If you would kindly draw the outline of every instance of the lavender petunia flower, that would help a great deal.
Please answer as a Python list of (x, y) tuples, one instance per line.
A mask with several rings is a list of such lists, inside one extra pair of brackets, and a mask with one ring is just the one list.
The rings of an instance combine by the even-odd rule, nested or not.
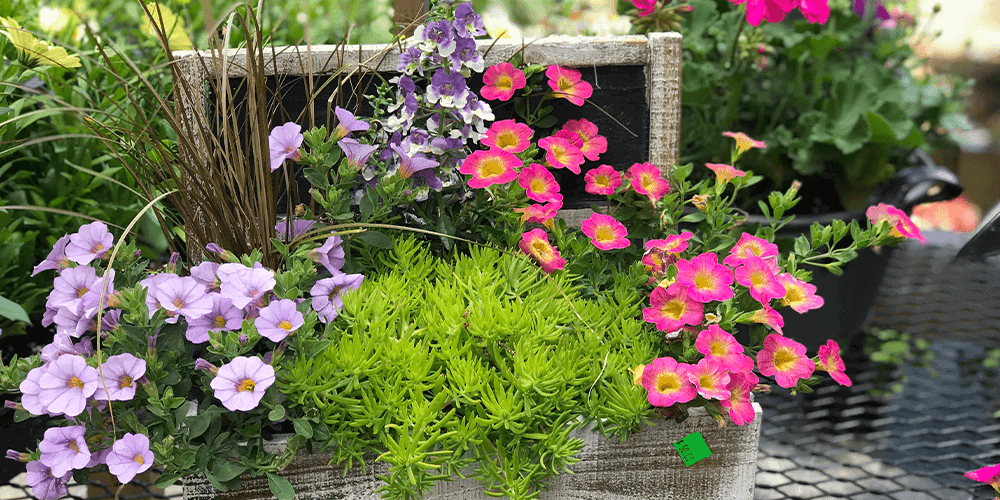
[(208, 291), (218, 291), (220, 286), (220, 282), (216, 272), (221, 264), (209, 261), (206, 261), (190, 269), (190, 277), (199, 283), (205, 286)]
[(335, 114), (339, 122), (331, 134), (333, 140), (337, 141), (349, 136), (351, 132), (369, 130), (370, 124), (362, 120), (357, 119), (354, 114), (338, 106), (335, 106)]
[(290, 159), (294, 161), (300, 157), (300, 147), (304, 138), (301, 132), (301, 126), (293, 122), (288, 122), (283, 125), (275, 127), (271, 132), (269, 136), (270, 163), (271, 171), (274, 172), (282, 165), (285, 160)]
[(464, 108), (468, 102), (469, 93), (465, 79), (460, 73), (455, 73), (449, 74), (443, 69), (439, 69), (434, 74), (431, 80), (431, 84), (427, 89), (425, 96), (427, 104), (434, 104), (440, 102), (442, 107), (449, 108)]
[(209, 341), (209, 331), (227, 331), (236, 330), (241, 327), (244, 316), (242, 310), (234, 306), (231, 300), (216, 293), (211, 293), (213, 307), (209, 313), (197, 319), (189, 320), (185, 336), (188, 341), (198, 344)]
[(66, 496), (68, 493), (67, 485), (72, 473), (68, 472), (59, 477), (53, 475), (50, 468), (39, 461), (33, 461), (26, 464), (26, 482), (32, 489), (32, 495), (39, 500), (56, 500)]
[(40, 390), (38, 394), (39, 400), (49, 413), (61, 413), (71, 417), (79, 415), (86, 406), (87, 399), (95, 393), (100, 383), (98, 371), (88, 365), (82, 356), (61, 356), (47, 365), (47, 369), (38, 380)]
[(257, 305), (261, 305), (261, 300), (264, 295), (272, 290), (276, 283), (273, 271), (261, 268), (248, 268), (240, 264), (230, 263), (221, 265), (218, 271), (221, 283), (221, 295), (231, 300), (236, 307), (242, 309), (252, 302)]
[(82, 310), (83, 297), (94, 285), (101, 286), (97, 282), (96, 270), (90, 266), (84, 265), (67, 269), (53, 280), (53, 289), (47, 297), (46, 307), (57, 310), (63, 308), (68, 309), (75, 313)]
[(881, 2), (870, 0), (854, 0), (853, 9), (859, 16), (865, 17), (870, 6), (874, 5), (875, 11), (874, 18), (884, 21), (891, 19), (891, 15)]
[[(304, 219), (297, 219), (293, 221), (291, 230), (293, 239), (310, 230), (316, 221)], [(275, 230), (282, 241), (287, 241), (288, 227), (287, 221), (280, 221), (275, 226)]]
[(65, 249), (66, 258), (81, 265), (86, 265), (96, 259), (106, 256), (113, 245), (113, 237), (108, 231), (108, 227), (102, 222), (96, 221), (89, 224), (81, 226), (78, 232), (69, 236), (69, 242)]
[(22, 393), (21, 404), (24, 409), (34, 415), (39, 416), (48, 414), (51, 415), (57, 415), (57, 413), (52, 413), (47, 410), (46, 405), (41, 402), (40, 394), (42, 393), (42, 389), (38, 382), (47, 371), (49, 365), (47, 364), (40, 367), (35, 368), (28, 372), (27, 377), (19, 384), (19, 391)]
[(53, 341), (43, 348), (39, 358), (44, 362), (49, 364), (60, 356), (66, 354), (78, 354), (74, 346), (73, 340), (69, 334), (57, 332), (53, 337)]
[(221, 401), (224, 407), (231, 411), (250, 411), (258, 405), (267, 388), (271, 386), (275, 380), (274, 369), (259, 358), (238, 356), (234, 358), (231, 362), (219, 367), (216, 376), (211, 382), (211, 386), (217, 399)]
[(457, 33), (460, 37), (479, 36), (487, 34), (485, 29), (483, 20), (474, 10), (470, 2), (464, 2), (456, 7), (455, 12), (454, 27)]
[(377, 150), (376, 146), (362, 144), (355, 140), (350, 138), (344, 138), (337, 143), (343, 152), (347, 160), (348, 166), (352, 172), (359, 172), (367, 162), (372, 153)]
[(31, 276), (35, 276), (42, 271), (52, 269), (60, 271), (70, 266), (70, 262), (66, 255), (66, 248), (70, 241), (70, 235), (67, 234), (57, 240), (53, 248), (45, 259), (40, 263), (34, 267)]
[(204, 286), (191, 277), (183, 277), (167, 274), (170, 278), (159, 283), (155, 290), (150, 290), (158, 304), (167, 311), (168, 317), (165, 321), (169, 323), (176, 323), (178, 316), (183, 315), (188, 320), (195, 319), (209, 313), (212, 308), (212, 300)]
[(309, 292), (313, 298), (312, 308), (318, 312), (320, 320), (325, 323), (334, 320), (339, 314), (343, 307), (342, 295), (347, 291), (356, 289), (361, 286), (364, 276), (360, 274), (341, 274), (329, 278), (318, 280)]
[(148, 311), (149, 317), (152, 318), (156, 311), (162, 307), (156, 296), (156, 292), (162, 283), (176, 278), (176, 276), (168, 273), (161, 273), (152, 275), (140, 281), (139, 285), (147, 289), (145, 301)]
[(125, 484), (130, 482), (139, 474), (147, 470), (153, 465), (154, 455), (150, 450), (148, 437), (142, 434), (127, 433), (121, 438), (116, 440), (106, 458), (106, 462), (110, 473), (116, 476), (120, 483)]
[(84, 438), (85, 427), (80, 425), (67, 427), (52, 427), (45, 431), (43, 440), (39, 443), (40, 457), (39, 461), (51, 469), (53, 476), (62, 476), (71, 470), (84, 468), (90, 460), (91, 453)]
[(110, 356), (102, 366), (104, 381), (99, 387), (94, 396), (96, 400), (129, 401), (134, 397), (136, 390), (136, 381), (145, 375), (146, 367), (146, 361), (127, 353)]
[(254, 323), (259, 334), (274, 342), (280, 342), (302, 325), (305, 321), (302, 313), (297, 310), (295, 302), (288, 299), (280, 299), (272, 302), (260, 310), (259, 314)]
[(322, 265), (333, 275), (340, 274), (345, 261), (345, 252), (342, 246), (342, 238), (336, 234), (327, 238), (323, 245), (309, 253), (313, 261)]
[(400, 159), (400, 164), (397, 171), (398, 176), (404, 178), (411, 178), (415, 173), (438, 166), (438, 162), (427, 158), (421, 154), (415, 155), (411, 158), (399, 147), (392, 145), (391, 148), (396, 152)]

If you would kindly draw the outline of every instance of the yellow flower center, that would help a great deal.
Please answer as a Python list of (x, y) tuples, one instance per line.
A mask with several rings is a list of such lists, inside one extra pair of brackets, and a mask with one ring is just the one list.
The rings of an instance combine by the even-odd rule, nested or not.
[(518, 138), (514, 133), (510, 132), (502, 132), (497, 135), (496, 140), (496, 144), (498, 148), (502, 149), (506, 149), (516, 147), (518, 144)]
[(804, 300), (805, 296), (802, 289), (796, 286), (786, 286), (786, 293), (784, 299), (783, 297), (782, 305), (788, 305), (798, 303)]
[(241, 382), (237, 387), (238, 392), (250, 391), (254, 391), (255, 387), (255, 382), (248, 378), (241, 381)]
[(602, 226), (597, 228), (595, 232), (595, 239), (599, 242), (603, 243), (613, 241), (615, 240), (615, 236), (614, 232), (610, 227), (606, 226)]
[(282, 329), (289, 331), (292, 329), (292, 325), (289, 321), (285, 320), (280, 322), (277, 326)]
[(180, 309), (184, 307), (184, 302), (179, 298), (175, 298), (173, 302), (173, 305), (178, 309)]
[(555, 256), (551, 246), (545, 243), (544, 241), (537, 240), (531, 244), (531, 250), (533, 255), (541, 261), (546, 262), (550, 260)]
[(79, 447), (75, 440), (68, 442), (68, 447), (73, 451), (77, 453), (79, 453), (80, 452)]
[(133, 459), (133, 461), (141, 465), (142, 465), (145, 463), (143, 458), (141, 454), (137, 454)]
[(604, 175), (596, 175), (593, 180), (594, 185), (601, 188), (610, 187), (610, 180), (608, 176)]
[(558, 145), (553, 145), (551, 151), (557, 162), (563, 164), (568, 164), (569, 158), (568, 151), (564, 148)]
[(213, 325), (217, 328), (221, 328), (225, 326), (226, 324), (226, 319), (221, 315), (219, 315), (215, 317), (213, 321)]
[(568, 78), (560, 76), (558, 80), (558, 84), (557, 85), (560, 91), (565, 92), (572, 90), (574, 86), (574, 82)]
[(714, 289), (716, 285), (714, 279), (710, 275), (703, 273), (697, 273), (694, 278), (695, 287), (699, 290), (710, 290)]
[(67, 383), (67, 387), (69, 388), (84, 389), (84, 384), (77, 376), (72, 376)]
[(513, 83), (512, 79), (508, 76), (500, 76), (495, 83), (495, 87), (500, 90), (510, 91), (513, 87)]
[(93, 246), (91, 251), (94, 253), (97, 253), (101, 251), (105, 248), (102, 244), (98, 243)]
[(123, 375), (119, 381), (119, 388), (124, 388), (131, 387), (133, 383), (133, 379), (129, 376), (127, 375)]
[(699, 377), (699, 384), (703, 389), (710, 390), (714, 390), (716, 379), (709, 374), (704, 374)]
[(774, 365), (778, 371), (783, 372), (791, 370), (794, 365), (797, 358), (788, 348), (779, 348), (774, 355)]
[(764, 272), (757, 271), (759, 272), (753, 272), (750, 277), (753, 287), (761, 287), (767, 283), (767, 277)]
[(655, 181), (653, 177), (648, 174), (642, 174), (640, 178), (640, 182), (644, 190), (648, 192), (652, 190), (655, 186)]
[(85, 287), (81, 287), (76, 291), (76, 296), (79, 298), (86, 294), (89, 290)]
[(713, 356), (724, 356), (727, 352), (725, 344), (721, 342), (714, 342), (710, 344), (710, 351)]
[(660, 311), (666, 316), (674, 320), (679, 320), (684, 314), (686, 309), (686, 305), (683, 301), (677, 300), (669, 300)]
[(657, 375), (655, 383), (655, 387), (658, 392), (666, 394), (674, 392), (680, 388), (680, 382), (676, 374), (665, 372)]
[(505, 171), (503, 162), (497, 158), (490, 158), (483, 161), (480, 167), (479, 172), (481, 178), (489, 178), (501, 176)]

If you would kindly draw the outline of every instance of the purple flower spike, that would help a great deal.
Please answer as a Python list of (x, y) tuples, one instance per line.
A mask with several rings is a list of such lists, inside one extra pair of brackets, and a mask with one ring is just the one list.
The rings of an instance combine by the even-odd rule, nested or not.
[(434, 74), (431, 80), (431, 84), (427, 89), (425, 96), (427, 103), (432, 104), (440, 102), (442, 107), (449, 108), (464, 108), (467, 103), (469, 94), (465, 78), (459, 73), (448, 74), (444, 69), (439, 69)]
[(271, 171), (274, 172), (280, 167), (285, 160), (290, 159), (294, 161), (301, 155), (299, 150), (304, 138), (301, 132), (301, 126), (293, 122), (288, 122), (283, 125), (274, 128), (269, 136), (270, 161)]
[(242, 310), (234, 306), (231, 300), (223, 297), (217, 293), (211, 293), (212, 309), (208, 314), (196, 319), (188, 320), (188, 327), (185, 334), (186, 339), (191, 342), (197, 344), (209, 341), (209, 331), (229, 331), (241, 328), (244, 315)]
[(90, 460), (91, 453), (84, 438), (85, 426), (72, 426), (68, 427), (55, 427), (47, 429), (44, 434), (44, 438), (39, 445), (41, 463), (51, 468), (53, 476), (61, 476), (72, 470), (84, 468)]
[(267, 388), (271, 386), (275, 380), (274, 369), (259, 358), (238, 356), (234, 358), (231, 362), (219, 367), (217, 375), (210, 384), (214, 391), (215, 396), (221, 401), (224, 407), (231, 411), (250, 411), (258, 405)]
[(85, 266), (96, 259), (106, 256), (113, 245), (113, 237), (108, 231), (108, 227), (102, 222), (97, 221), (80, 227), (79, 231), (69, 236), (69, 242), (65, 249), (66, 256), (69, 260)]
[(454, 27), (459, 36), (464, 37), (469, 37), (469, 35), (479, 36), (487, 34), (482, 19), (474, 10), (470, 2), (464, 2), (455, 8), (455, 14)]
[(349, 136), (351, 132), (369, 130), (370, 124), (362, 120), (357, 119), (353, 113), (335, 105), (335, 114), (339, 122), (337, 126), (333, 131), (331, 135), (333, 140), (339, 140)]
[(297, 310), (295, 301), (287, 299), (272, 301), (269, 305), (261, 309), (259, 315), (254, 322), (259, 334), (274, 342), (280, 342), (302, 325), (304, 321), (302, 313)]
[(273, 271), (261, 268), (248, 268), (240, 264), (232, 263), (221, 265), (218, 272), (221, 282), (221, 295), (231, 300), (236, 307), (242, 309), (252, 302), (259, 305), (263, 296), (272, 290), (276, 283)]
[(367, 162), (373, 152), (377, 150), (376, 146), (362, 144), (355, 140), (350, 138), (344, 138), (337, 143), (343, 152), (347, 160), (349, 168), (354, 172), (360, 171)]
[(61, 356), (47, 365), (47, 369), (38, 380), (40, 391), (38, 395), (40, 401), (49, 413), (64, 414), (70, 417), (80, 415), (86, 406), (87, 399), (95, 393), (100, 383), (100, 378), (97, 370), (87, 365), (85, 359), (79, 356)]
[(178, 277), (174, 275), (166, 274), (169, 278), (159, 283), (158, 287), (150, 292), (162, 308), (168, 311), (167, 323), (176, 323), (179, 315), (184, 315), (186, 319), (197, 319), (209, 313), (212, 308), (212, 300), (204, 286), (191, 277)]
[[(454, 29), (450, 22), (442, 20), (430, 22), (418, 28), (415, 34), (417, 38), (433, 42), (436, 47), (437, 54), (441, 57), (447, 57), (454, 52), (456, 45), (456, 39)], [(419, 32), (421, 27), (423, 32)]]
[(32, 461), (27, 464), (26, 482), (32, 489), (32, 495), (39, 500), (56, 500), (68, 495), (68, 490), (67, 485), (72, 473), (67, 472), (59, 478), (53, 475), (50, 468), (39, 461)]
[(318, 280), (309, 292), (313, 296), (312, 308), (318, 312), (320, 320), (325, 323), (334, 320), (339, 314), (343, 307), (342, 295), (347, 291), (356, 289), (361, 286), (364, 276), (360, 274), (341, 274), (330, 278)]
[(110, 473), (114, 475), (123, 484), (129, 483), (139, 474), (147, 470), (153, 465), (154, 455), (150, 450), (148, 437), (142, 434), (127, 433), (115, 442), (106, 458), (106, 462)]
[(57, 240), (53, 248), (45, 259), (40, 263), (34, 267), (31, 276), (35, 276), (42, 271), (52, 269), (59, 271), (70, 266), (70, 262), (66, 255), (66, 248), (70, 241), (70, 235), (67, 234)]
[[(292, 238), (296, 238), (302, 234), (312, 229), (315, 221), (304, 219), (295, 219), (292, 224)], [(288, 225), (287, 221), (280, 221), (275, 225), (275, 229), (280, 239), (285, 240), (288, 232)]]
[(320, 263), (333, 275), (339, 274), (345, 262), (345, 252), (342, 246), (342, 238), (336, 234), (327, 238), (323, 245), (309, 253), (314, 262)]
[[(146, 374), (146, 361), (127, 353), (117, 355), (110, 356), (102, 366), (105, 382), (101, 384), (95, 394), (95, 399), (100, 400), (125, 401), (131, 400), (134, 396), (136, 391), (136, 381)], [(107, 389), (105, 392), (105, 384)]]

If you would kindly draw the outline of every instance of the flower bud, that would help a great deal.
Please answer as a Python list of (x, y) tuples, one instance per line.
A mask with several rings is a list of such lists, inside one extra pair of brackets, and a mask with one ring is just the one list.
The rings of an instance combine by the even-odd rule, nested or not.
[(691, 198), (691, 203), (699, 210), (703, 212), (707, 210), (707, 202), (710, 196), (706, 194), (701, 194), (695, 195)]
[(296, 217), (301, 217), (305, 215), (306, 207), (304, 204), (297, 204), (294, 209), (294, 213)]
[(177, 264), (179, 257), (179, 252), (172, 252), (169, 260), (165, 268), (166, 272), (171, 273), (176, 273)]
[(195, 370), (205, 370), (210, 372), (214, 375), (218, 373), (218, 368), (213, 365), (206, 360), (202, 358), (198, 358), (195, 362)]
[(22, 410), (24, 409), (22, 405), (18, 402), (9, 400), (4, 402), (4, 406), (7, 408), (17, 410)]
[(29, 454), (25, 453), (17, 452), (16, 450), (8, 449), (5, 456), (9, 459), (21, 462), (29, 462), (30, 458)]
[(238, 341), (240, 345), (244, 345), (244, 346), (248, 343), (249, 337), (245, 334), (240, 334), (238, 338)]

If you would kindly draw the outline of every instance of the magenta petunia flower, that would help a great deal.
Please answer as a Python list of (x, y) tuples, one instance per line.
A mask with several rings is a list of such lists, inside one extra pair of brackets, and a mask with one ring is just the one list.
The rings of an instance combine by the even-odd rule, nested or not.
[(46, 258), (40, 263), (34, 267), (31, 276), (34, 276), (45, 270), (55, 270), (60, 271), (71, 266), (70, 261), (66, 255), (66, 249), (70, 241), (70, 235), (67, 234), (58, 239)]
[(139, 474), (151, 468), (154, 462), (154, 454), (149, 450), (149, 438), (142, 434), (125, 433), (121, 438), (115, 441), (105, 459), (109, 472), (115, 476), (123, 485), (131, 482)]
[(654, 12), (656, 4), (656, 0), (632, 0), (632, 3), (636, 8), (640, 17), (645, 17), (650, 15)]
[(756, 359), (758, 368), (761, 375), (774, 377), (779, 386), (786, 388), (794, 387), (800, 379), (807, 379), (814, 373), (815, 363), (805, 355), (806, 347), (800, 343), (778, 334), (769, 334), (764, 341), (762, 350), (758, 352)]
[(719, 361), (730, 372), (741, 371), (735, 368), (741, 367), (744, 348), (733, 335), (725, 331), (716, 324), (712, 324), (706, 329), (699, 332), (695, 344), (698, 352)]
[(782, 21), (798, 4), (798, 0), (728, 0), (737, 5), (747, 3), (746, 19), (750, 25), (757, 27), (765, 19), (769, 22), (774, 23)]
[(528, 167), (521, 170), (518, 175), (518, 184), (526, 190), (529, 199), (540, 202), (548, 202), (561, 201), (560, 186), (550, 171), (543, 166), (536, 163), (531, 163)]
[(730, 380), (727, 388), (730, 393), (729, 397), (720, 401), (721, 406), (730, 410), (730, 417), (736, 425), (744, 425), (753, 421), (756, 413), (751, 402), (750, 397), (753, 389), (759, 382), (759, 378), (752, 372), (730, 373)]
[(537, 228), (522, 234), (522, 239), (519, 243), (520, 249), (526, 254), (539, 262), (543, 271), (550, 274), (556, 270), (564, 269), (565, 261), (559, 254), (558, 250), (548, 241), (548, 237), (544, 230)]
[(495, 121), (481, 138), (480, 143), (491, 148), (495, 147), (511, 153), (519, 153), (525, 151), (530, 145), (530, 141), (533, 136), (534, 132), (528, 125), (517, 122), (511, 118), (506, 120)]
[(676, 283), (687, 288), (691, 298), (700, 302), (723, 301), (733, 298), (734, 293), (731, 288), (734, 278), (732, 271), (727, 267), (718, 263), (718, 256), (711, 252), (706, 252), (690, 260), (679, 260), (676, 265), (678, 271)]
[(235, 307), (242, 309), (251, 304), (260, 305), (262, 297), (273, 289), (276, 283), (273, 271), (262, 268), (251, 268), (235, 263), (228, 263), (220, 266), (218, 272), (221, 283), (220, 294), (224, 297), (230, 299)]
[(669, 333), (679, 330), (686, 325), (695, 325), (700, 323), (704, 316), (704, 309), (703, 304), (690, 298), (685, 287), (674, 284), (667, 288), (658, 287), (653, 290), (650, 297), (650, 307), (643, 310), (644, 321), (655, 324), (658, 330)]
[(678, 235), (670, 235), (663, 239), (648, 240), (645, 244), (647, 250), (657, 249), (665, 253), (678, 254), (688, 249), (690, 239), (695, 235), (690, 232), (685, 231)]
[(216, 375), (212, 380), (210, 384), (214, 392), (215, 397), (221, 401), (224, 407), (231, 411), (249, 411), (257, 407), (267, 388), (271, 386), (275, 380), (274, 369), (257, 357), (251, 357), (237, 356), (230, 362), (219, 367)]
[(351, 138), (347, 137), (338, 141), (338, 145), (343, 152), (349, 167), (352, 172), (358, 172), (362, 170), (367, 163), (373, 153), (378, 149), (376, 146), (363, 144)]
[(467, 182), (471, 188), (483, 188), (495, 184), (504, 184), (517, 179), (517, 169), (523, 166), (523, 161), (513, 154), (498, 148), (492, 148), (487, 151), (475, 151), (465, 159), (459, 169), (460, 173), (474, 176)]
[(697, 395), (697, 390), (686, 376), (690, 365), (679, 363), (673, 358), (669, 357), (656, 358), (642, 370), (642, 385), (648, 392), (647, 399), (651, 405), (659, 407), (668, 407), (676, 403), (685, 403), (694, 399)]
[(329, 278), (318, 280), (310, 291), (312, 298), (312, 307), (319, 315), (320, 320), (324, 323), (334, 320), (339, 314), (343, 307), (342, 295), (348, 291), (357, 289), (361, 286), (364, 276), (360, 274), (340, 274)]
[(279, 342), (292, 333), (304, 323), (304, 316), (297, 310), (295, 301), (287, 299), (274, 300), (259, 311), (259, 315), (254, 322), (259, 334), (274, 342)]
[(116, 355), (110, 356), (102, 366), (104, 381), (100, 383), (94, 396), (96, 400), (129, 401), (134, 397), (136, 390), (136, 381), (145, 375), (147, 362), (128, 353), (123, 353)]
[(777, 257), (779, 253), (777, 245), (771, 243), (764, 239), (756, 237), (748, 233), (743, 233), (738, 241), (730, 251), (729, 255), (723, 260), (723, 263), (734, 268), (740, 266), (748, 256), (755, 256), (770, 260)]
[(595, 213), (581, 223), (581, 229), (584, 234), (591, 238), (593, 244), (598, 248), (602, 250), (607, 250), (625, 248), (630, 245), (627, 230), (623, 224), (610, 216)]
[(557, 136), (562, 136), (563, 132), (575, 136), (575, 140), (570, 142), (575, 146), (579, 148), (582, 153), (588, 160), (595, 161), (599, 161), (599, 156), (607, 151), (607, 139), (599, 134), (598, 126), (585, 119), (571, 119), (566, 122), (557, 134)]
[(338, 125), (331, 131), (331, 139), (335, 141), (339, 141), (349, 136), (351, 132), (369, 130), (370, 124), (362, 120), (356, 118), (354, 114), (338, 106), (335, 106), (335, 115), (338, 121)]
[(827, 371), (830, 375), (838, 384), (849, 387), (852, 386), (852, 382), (845, 372), (845, 364), (840, 354), (840, 347), (834, 340), (830, 339), (825, 345), (819, 347), (818, 354), (819, 359), (816, 364), (816, 369), (823, 371)]
[(88, 366), (84, 358), (80, 356), (61, 356), (47, 365), (47, 369), (38, 380), (40, 390), (38, 394), (39, 400), (49, 413), (64, 414), (71, 417), (79, 415), (86, 406), (87, 399), (95, 393), (100, 383), (99, 373), (95, 368)]
[(719, 360), (707, 357), (700, 360), (697, 365), (689, 366), (687, 370), (686, 376), (690, 382), (694, 385), (699, 395), (707, 399), (723, 400), (730, 397), (730, 393), (727, 387), (730, 381), (730, 377), (725, 367)]
[(190, 269), (190, 277), (199, 283), (205, 286), (208, 291), (218, 291), (221, 285), (217, 273), (221, 264), (209, 261), (205, 261)]
[(585, 189), (589, 194), (604, 195), (611, 195), (622, 183), (622, 175), (612, 167), (608, 165), (602, 165), (597, 168), (589, 170), (585, 175), (585, 180), (586, 184)]
[(345, 261), (345, 251), (342, 245), (343, 241), (339, 235), (332, 235), (326, 239), (320, 247), (310, 252), (309, 254), (313, 261), (322, 265), (333, 275), (340, 273)]
[(724, 164), (706, 163), (706, 166), (715, 173), (717, 184), (725, 184), (734, 178), (739, 177), (746, 177), (746, 172), (736, 169), (732, 165)]
[(1000, 490), (1000, 463), (990, 466), (986, 466), (976, 470), (964, 473), (965, 477), (971, 480), (990, 485), (996, 489)]
[(293, 161), (297, 160), (300, 156), (300, 147), (304, 138), (301, 132), (301, 126), (293, 122), (288, 122), (283, 125), (275, 127), (271, 132), (269, 136), (270, 164), (271, 173), (280, 168), (284, 161), (289, 159)]
[(97, 221), (81, 226), (78, 232), (69, 236), (69, 242), (65, 249), (66, 258), (81, 265), (86, 265), (95, 260), (107, 256), (113, 245), (113, 237), (108, 231), (108, 227), (102, 222)]
[(751, 297), (763, 304), (769, 304), (770, 300), (786, 296), (786, 290), (764, 259), (756, 256), (748, 256), (740, 267), (734, 270), (735, 281), (748, 289)]
[(502, 101), (507, 101), (512, 97), (516, 90), (526, 87), (526, 79), (524, 74), (521, 70), (516, 68), (509, 62), (502, 62), (487, 68), (483, 75), (483, 79), (484, 85), (481, 92), (482, 97), (487, 100), (491, 100), (498, 99)]
[[(294, 239), (305, 233), (313, 228), (315, 221), (306, 219), (296, 219), (292, 222), (291, 233), (291, 238)], [(288, 220), (280, 221), (275, 225), (275, 231), (281, 240), (285, 242), (289, 231), (288, 224)]]
[(58, 477), (53, 474), (50, 468), (39, 461), (31, 461), (26, 464), (26, 482), (32, 489), (32, 495), (39, 500), (56, 500), (64, 497), (68, 495), (68, 490), (67, 485), (72, 475), (72, 472), (67, 472), (63, 475)]
[(798, 3), (799, 8), (803, 15), (810, 23), (817, 24), (825, 24), (829, 19), (831, 12), (829, 5), (829, 0), (800, 0)]
[[(735, 147), (737, 156), (741, 155), (751, 149), (761, 149), (766, 148), (766, 144), (764, 142), (752, 139), (743, 132), (723, 132), (723, 136), (735, 139)], [(794, 7), (793, 3), (798, 0), (779, 0), (787, 3), (792, 6), (785, 12), (790, 12)], [(767, 0), (772, 2), (775, 0)]]
[(515, 208), (513, 212), (521, 213), (520, 222), (523, 224), (533, 222), (550, 225), (556, 213), (561, 209), (563, 205), (562, 201), (557, 201), (544, 204), (535, 204), (522, 208)]
[(584, 161), (584, 157), (581, 151), (576, 147), (569, 143), (566, 139), (555, 136), (549, 136), (538, 141), (538, 146), (547, 152), (545, 156), (546, 161), (552, 168), (565, 168), (576, 174), (581, 174), (581, 166)]
[(892, 229), (892, 236), (902, 238), (915, 239), (926, 244), (926, 240), (921, 233), (919, 229), (904, 212), (890, 205), (881, 203), (867, 209), (866, 214), (872, 224), (875, 225), (883, 221), (888, 221)]
[(179, 277), (175, 275), (169, 275), (171, 279), (165, 279), (159, 283), (157, 287), (148, 292), (154, 294), (154, 299), (167, 313), (168, 317), (165, 321), (169, 323), (176, 323), (178, 316), (182, 315), (188, 320), (199, 318), (209, 313), (212, 308), (212, 300), (204, 286), (191, 277)]
[(797, 279), (789, 273), (782, 273), (777, 276), (778, 280), (785, 289), (785, 294), (782, 298), (782, 306), (789, 306), (794, 310), (800, 314), (823, 306), (825, 300), (820, 296), (816, 295), (816, 286)]
[(651, 163), (646, 162), (644, 163), (635, 163), (626, 173), (625, 177), (631, 180), (632, 188), (639, 194), (648, 196), (651, 202), (655, 203), (669, 192), (670, 187), (668, 182), (662, 178), (662, 174), (659, 168)]
[(545, 73), (548, 78), (548, 84), (553, 91), (554, 97), (564, 98), (576, 106), (582, 106), (586, 99), (592, 96), (593, 90), (591, 84), (583, 80), (580, 72), (574, 69), (562, 67), (555, 65), (550, 65), (547, 69)]
[(51, 469), (53, 476), (62, 476), (75, 469), (80, 469), (86, 467), (91, 457), (91, 453), (87, 445), (84, 435), (86, 428), (81, 425), (65, 427), (51, 427), (45, 431), (43, 440), (39, 444), (40, 457), (39, 461)]
[(783, 334), (782, 329), (784, 324), (783, 317), (775, 310), (766, 304), (762, 304), (762, 309), (756, 310), (751, 318), (753, 322), (766, 325), (770, 327), (780, 334)]

